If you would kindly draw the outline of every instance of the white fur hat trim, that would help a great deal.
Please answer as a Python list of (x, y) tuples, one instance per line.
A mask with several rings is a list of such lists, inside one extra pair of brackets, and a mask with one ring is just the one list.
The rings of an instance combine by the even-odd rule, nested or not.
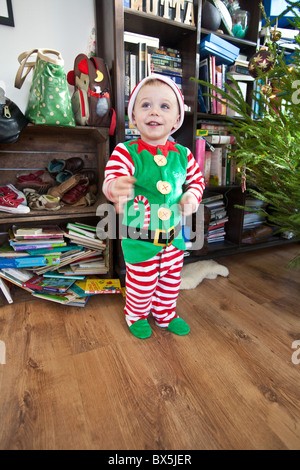
[(171, 134), (179, 129), (183, 123), (185, 110), (183, 97), (181, 92), (173, 80), (166, 76), (161, 75), (157, 74), (151, 74), (139, 82), (133, 90), (130, 96), (128, 104), (128, 117), (133, 124), (133, 110), (135, 101), (138, 93), (142, 86), (146, 84), (150, 80), (156, 79), (161, 81), (165, 83), (171, 87), (175, 93), (177, 97), (180, 111), (180, 121), (178, 127), (171, 132)]

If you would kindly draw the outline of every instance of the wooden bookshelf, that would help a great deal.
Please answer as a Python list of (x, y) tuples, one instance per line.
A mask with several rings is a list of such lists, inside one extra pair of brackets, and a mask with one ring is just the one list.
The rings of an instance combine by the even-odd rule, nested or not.
[[(11, 184), (17, 187), (17, 174), (28, 173), (46, 169), (50, 161), (55, 158), (64, 160), (73, 157), (81, 157), (84, 162), (84, 170), (95, 170), (97, 183), (97, 201), (91, 206), (82, 207), (65, 204), (57, 211), (33, 210), (26, 214), (15, 214), (0, 211), (0, 244), (8, 239), (8, 231), (14, 223), (29, 227), (41, 224), (56, 224), (65, 229), (67, 223), (76, 221), (96, 225), (99, 219), (96, 213), (98, 206), (103, 203), (107, 202), (102, 192), (104, 169), (109, 156), (108, 129), (81, 126), (71, 127), (59, 127), (28, 124), (22, 132), (17, 142), (8, 144), (0, 144), (0, 186)], [(113, 242), (108, 239), (107, 256), (109, 272), (108, 277), (113, 275)], [(16, 293), (15, 299), (22, 301), (24, 297), (28, 299), (29, 294), (17, 287), (13, 289)]]
[[(157, 16), (148, 14), (143, 11), (137, 11), (123, 6), (123, 0), (96, 0), (97, 54), (105, 59), (111, 72), (112, 77), (116, 112), (117, 116), (117, 128), (116, 133), (110, 144), (112, 150), (116, 144), (125, 140), (125, 117), (126, 111), (124, 85), (124, 31), (128, 31), (159, 38), (161, 44), (181, 50), (183, 69), (182, 86), (186, 104), (190, 107), (191, 111), (186, 113), (183, 126), (173, 135), (180, 143), (191, 149), (195, 154), (195, 147), (197, 123), (202, 119), (212, 119), (217, 122), (226, 120), (226, 116), (197, 113), (197, 83), (190, 81), (191, 77), (199, 78), (199, 64), (201, 59), (199, 51), (199, 45), (202, 37), (212, 32), (201, 27), (201, 19), (202, 0), (194, 0), (195, 18), (195, 26), (190, 26)], [(209, 248), (209, 254), (195, 259), (213, 258), (225, 254), (237, 253), (241, 251), (259, 248), (267, 246), (268, 242), (256, 245), (242, 246), (241, 241), (243, 226), (243, 210), (234, 208), (235, 204), (242, 205), (245, 199), (240, 187), (235, 187), (228, 194), (230, 218), (226, 229), (227, 233), (225, 242)], [(242, 54), (247, 54), (248, 60), (257, 50), (260, 22), (260, 15), (259, 0), (248, 1), (240, 0), (241, 8), (247, 10), (250, 14), (250, 23), (245, 39), (236, 38), (227, 34), (214, 33), (238, 46)], [(116, 262), (119, 266), (119, 271), (125, 273), (124, 264), (119, 242), (117, 248), (118, 258)], [(276, 238), (276, 240), (270, 240), (270, 244), (277, 243), (286, 243), (284, 239)], [(218, 187), (217, 191), (227, 192), (229, 187)]]

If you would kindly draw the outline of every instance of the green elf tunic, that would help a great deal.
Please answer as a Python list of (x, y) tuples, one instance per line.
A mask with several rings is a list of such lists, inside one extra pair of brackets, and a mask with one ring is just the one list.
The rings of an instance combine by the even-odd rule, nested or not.
[[(132, 175), (136, 179), (133, 198), (125, 204), (123, 219), (123, 232), (122, 247), (125, 261), (131, 263), (138, 263), (148, 260), (156, 255), (171, 242), (173, 246), (181, 250), (186, 250), (180, 223), (182, 216), (178, 205), (183, 193), (183, 185), (187, 183), (188, 154), (190, 151), (185, 147), (179, 144), (174, 144), (168, 141), (164, 146), (152, 146), (139, 139), (121, 144), (127, 149), (134, 167)], [(197, 175), (193, 182), (198, 184), (199, 202), (203, 191), (203, 179), (198, 166), (193, 157), (193, 165), (197, 167), (196, 171)], [(152, 237), (153, 242), (143, 241), (138, 234), (140, 228), (145, 235)]]

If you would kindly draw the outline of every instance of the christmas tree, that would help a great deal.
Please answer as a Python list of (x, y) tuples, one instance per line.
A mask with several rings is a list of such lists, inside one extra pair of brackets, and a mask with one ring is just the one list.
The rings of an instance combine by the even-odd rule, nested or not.
[[(231, 78), (232, 84), (226, 83), (225, 91), (206, 82), (195, 80), (200, 84), (205, 85), (219, 93), (221, 101), (225, 99), (228, 106), (242, 114), (242, 119), (232, 119), (228, 118), (231, 124), (230, 130), (236, 139), (236, 147), (231, 154), (240, 169), (241, 183), (245, 189), (246, 180), (250, 194), (266, 202), (265, 214), (270, 225), (278, 228), (278, 232), (287, 232), (296, 238), (300, 238), (300, 98), (300, 35), (296, 36), (297, 47), (290, 58), (278, 45), (280, 34), (276, 27), (280, 18), (288, 11), (292, 10), (294, 14), (290, 28), (300, 29), (300, 2), (294, 2), (287, 0), (288, 7), (277, 19), (272, 22), (267, 18), (262, 4), (259, 4), (266, 21), (265, 27), (270, 31), (264, 45), (249, 62), (249, 72), (255, 79), (255, 85), (259, 84), (259, 88), (254, 86), (252, 96), (255, 112), (244, 100), (238, 82)], [(300, 252), (288, 266), (300, 267)]]

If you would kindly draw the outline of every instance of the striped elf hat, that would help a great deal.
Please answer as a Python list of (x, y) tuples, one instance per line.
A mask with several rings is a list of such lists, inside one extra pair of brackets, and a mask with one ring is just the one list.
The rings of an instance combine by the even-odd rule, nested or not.
[(170, 86), (176, 94), (179, 106), (180, 112), (180, 121), (178, 127), (171, 132), (171, 134), (179, 129), (183, 123), (185, 110), (184, 107), (184, 100), (181, 92), (173, 80), (166, 76), (161, 75), (157, 74), (151, 74), (139, 82), (133, 90), (130, 96), (128, 104), (128, 116), (131, 122), (133, 122), (133, 110), (135, 101), (138, 93), (142, 86), (146, 84), (150, 80), (156, 79), (161, 81)]

